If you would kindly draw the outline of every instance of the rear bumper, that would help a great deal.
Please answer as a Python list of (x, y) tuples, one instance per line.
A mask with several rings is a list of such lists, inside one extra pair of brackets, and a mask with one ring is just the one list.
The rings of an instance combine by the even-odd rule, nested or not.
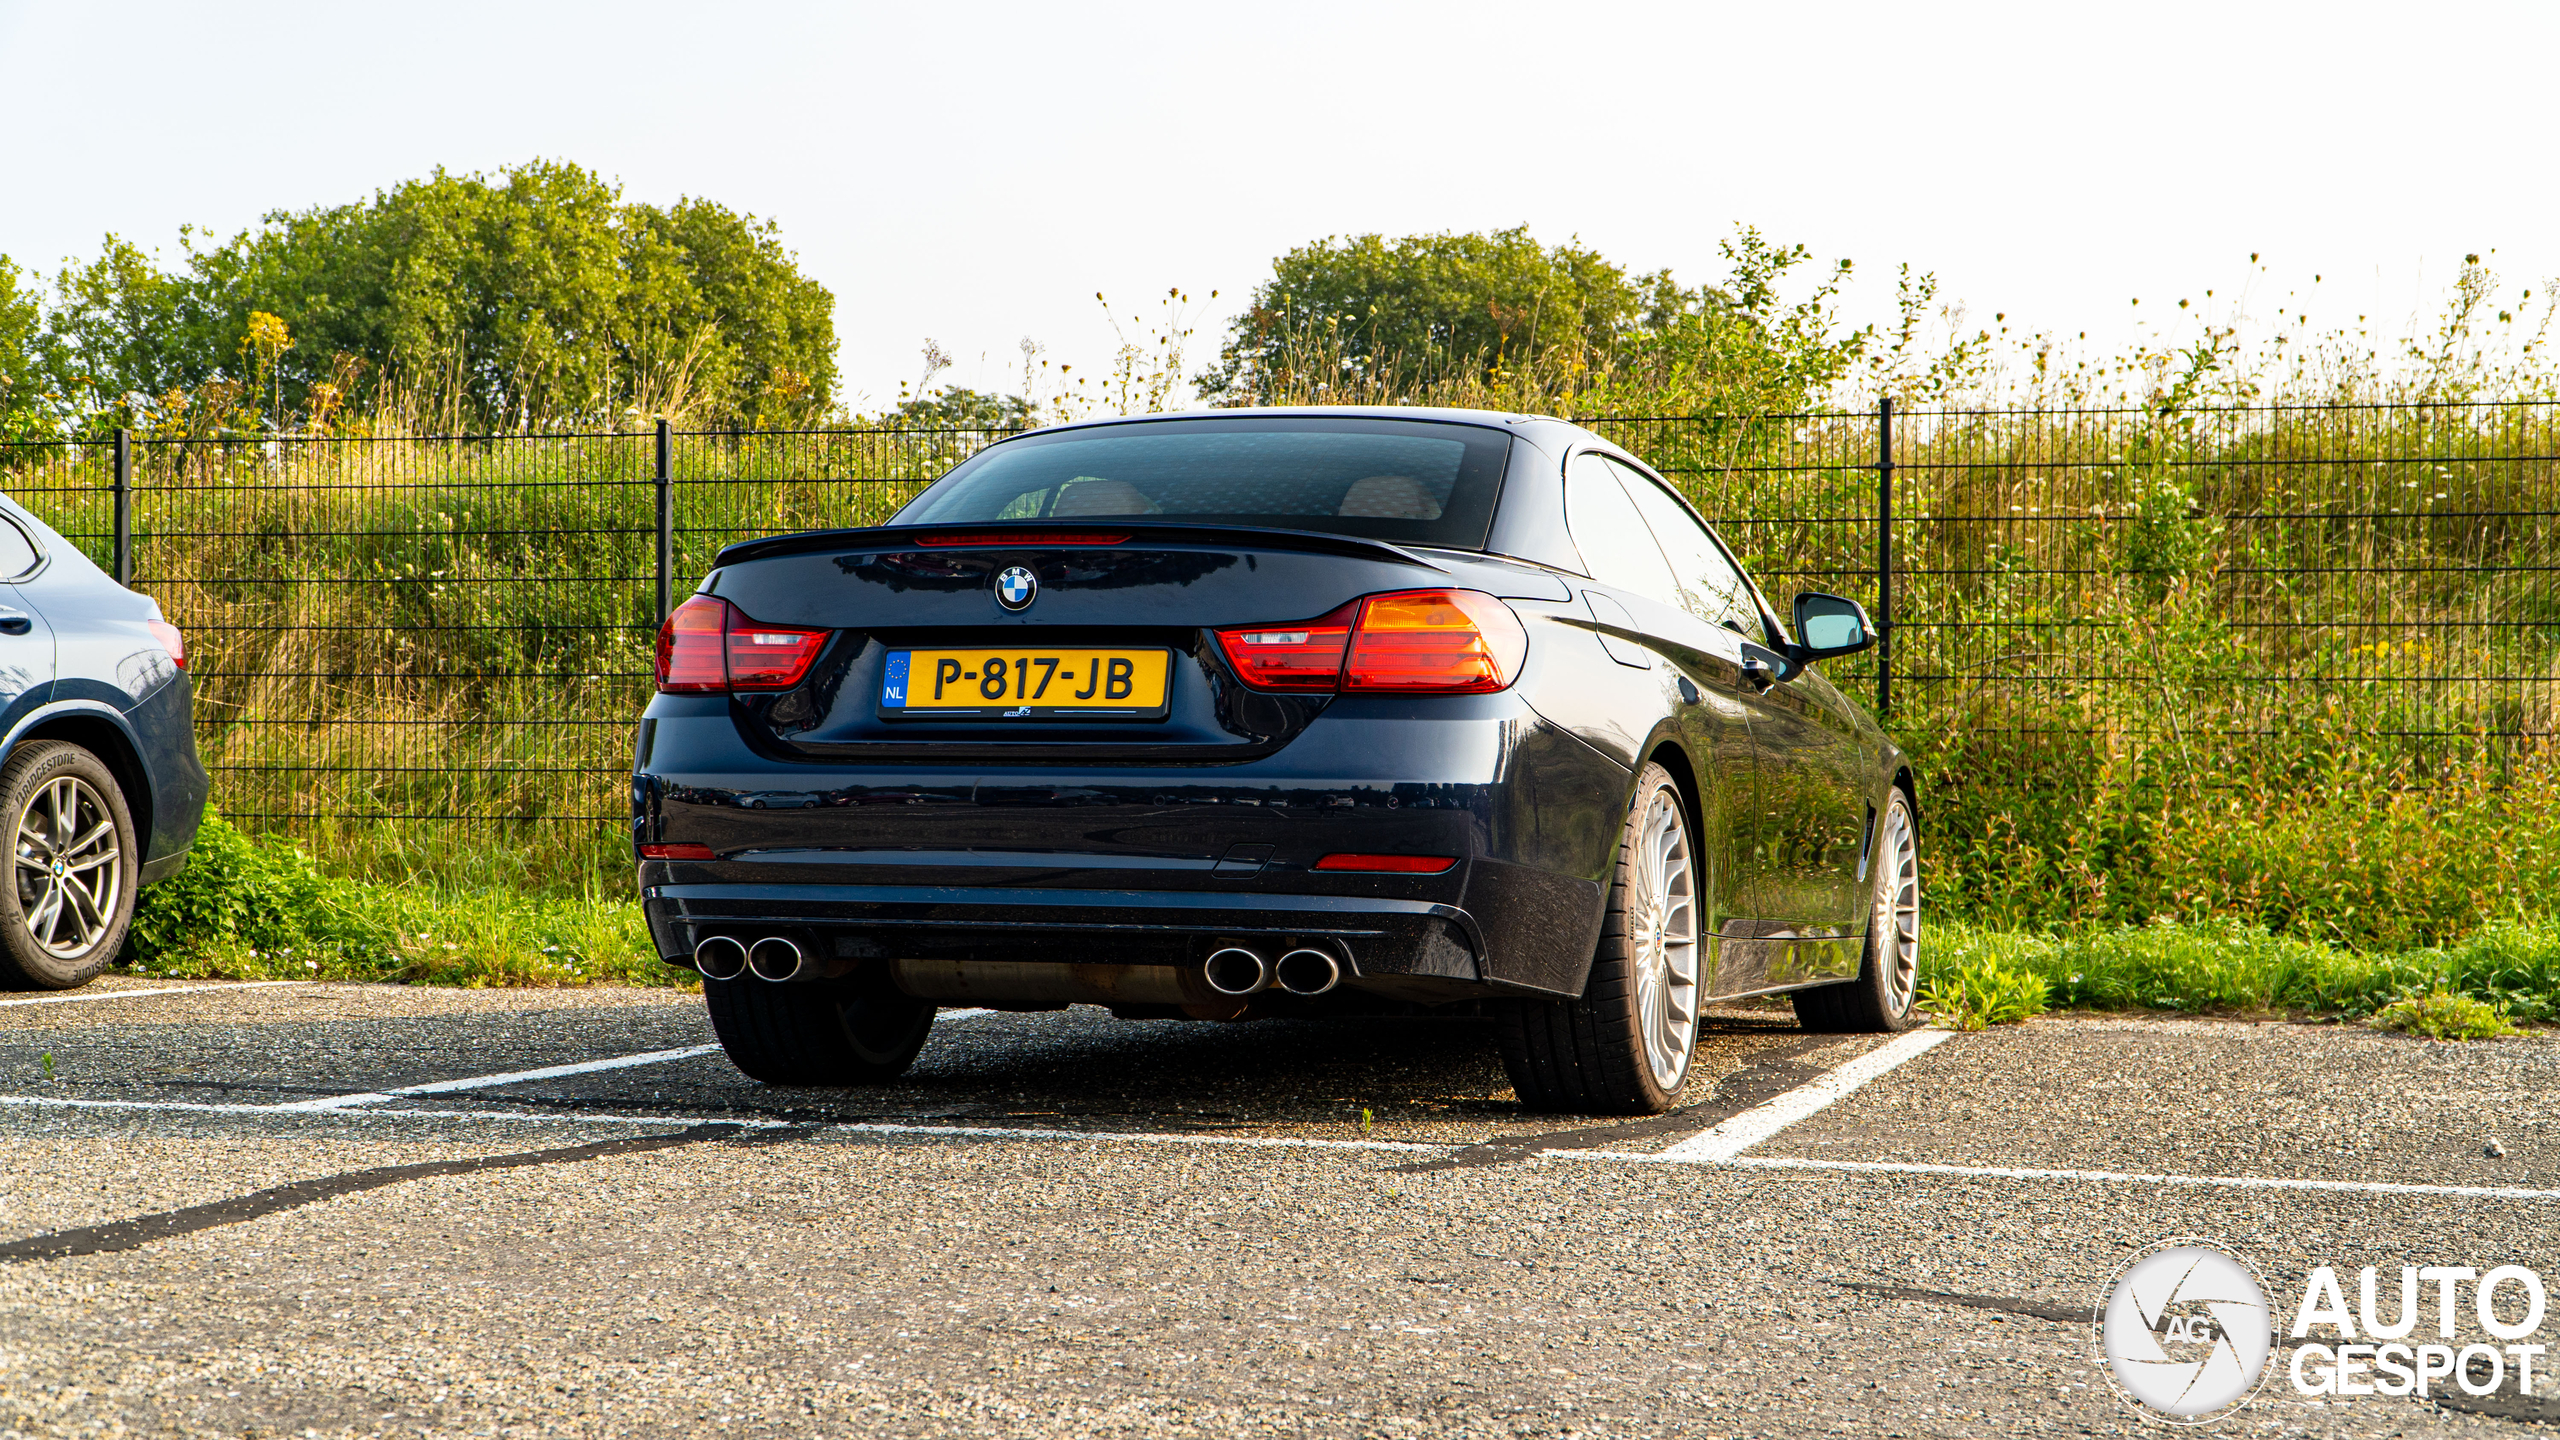
[[(661, 695), (643, 732), (633, 788), (635, 842), (702, 844), (713, 859), (640, 861), (638, 877), (663, 956), (688, 956), (707, 926), (771, 922), (825, 928), (842, 957), (1044, 958), (1076, 963), (1186, 963), (1224, 938), (1339, 938), (1366, 989), (1403, 976), (1438, 994), (1580, 994), (1596, 940), (1617, 826), (1588, 819), (1621, 813), (1628, 773), (1506, 694), (1434, 703), (1372, 699), (1334, 705), (1280, 752), (1236, 765), (867, 766), (776, 762), (745, 747), (729, 707)], [(1348, 852), (1451, 856), (1458, 862), (1438, 875), (1398, 875), (1318, 870), (1323, 855)]]
[(1398, 1000), (1439, 1003), (1537, 991), (1487, 974), (1485, 936), (1475, 917), (1459, 906), (1429, 901), (1361, 896), (1146, 890), (1079, 890), (879, 885), (665, 884), (643, 890), (644, 909), (661, 956), (683, 964), (696, 944), (715, 933), (750, 939), (777, 932), (816, 942), (821, 953), (842, 959), (940, 958), (1106, 965), (1195, 965), (1222, 945), (1241, 944), (1274, 952), (1315, 944), (1349, 959), (1347, 986)]

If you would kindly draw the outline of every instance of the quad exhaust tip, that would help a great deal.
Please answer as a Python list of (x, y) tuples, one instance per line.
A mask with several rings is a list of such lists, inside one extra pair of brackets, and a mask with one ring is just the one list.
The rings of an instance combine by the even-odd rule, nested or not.
[(1203, 976), (1212, 989), (1229, 996), (1245, 996), (1260, 992), (1272, 984), (1273, 966), (1267, 958), (1258, 952), (1240, 947), (1227, 947), (1214, 952), (1204, 961)]
[(1338, 959), (1327, 951), (1311, 948), (1297, 948), (1284, 954), (1273, 969), (1274, 982), (1287, 993), (1304, 996), (1321, 995), (1333, 989), (1341, 980), (1342, 968)]
[(747, 967), (760, 979), (777, 983), (790, 981), (800, 977), (808, 962), (802, 948), (795, 942), (787, 938), (776, 936), (757, 940), (747, 951)]
[(700, 941), (694, 953), (696, 968), (705, 978), (717, 980), (732, 980), (744, 973), (750, 962), (749, 950), (743, 942), (728, 936), (712, 936)]

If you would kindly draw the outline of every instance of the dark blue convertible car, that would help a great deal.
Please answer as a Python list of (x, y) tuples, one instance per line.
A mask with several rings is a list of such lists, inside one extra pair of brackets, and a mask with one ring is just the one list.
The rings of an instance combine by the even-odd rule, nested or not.
[(940, 1005), (1036, 1009), (1095, 1003), (1128, 1018), (1223, 1020), (1469, 1007), (1491, 1016), (1520, 1099), (1533, 1107), (1641, 1114), (1675, 1103), (1708, 1000), (1788, 991), (1813, 1029), (1894, 1031), (1912, 1024), (1919, 905), (1911, 773), (1891, 741), (1813, 667), (1871, 643), (1868, 617), (1853, 601), (1809, 592), (1782, 621), (1707, 523), (1643, 463), (1593, 433), (1557, 420), (1460, 410), (1226, 410), (1052, 427), (989, 446), (878, 527), (786, 535), (732, 545), (659, 634), (656, 695), (639, 727), (632, 798), (640, 887), (660, 953), (701, 972), (716, 1033), (744, 1072), (775, 1084), (838, 1085), (885, 1079), (911, 1063)]
[(209, 785), (194, 742), (184, 640), (153, 601), (120, 585), (50, 528), (12, 503), (0, 502), (0, 764), (0, 817), (12, 849), (11, 903), (0, 907), (0, 988), (72, 988), (86, 983), (112, 964), (124, 944), (139, 890), (179, 868), (193, 843)]

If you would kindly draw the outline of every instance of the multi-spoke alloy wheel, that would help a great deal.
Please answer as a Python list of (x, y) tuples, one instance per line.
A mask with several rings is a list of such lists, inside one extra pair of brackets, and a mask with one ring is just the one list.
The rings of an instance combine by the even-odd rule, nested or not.
[(1877, 822), (1870, 857), (1871, 898), (1864, 963), (1857, 979), (1794, 992), (1793, 1000), (1800, 1020), (1808, 1030), (1831, 1032), (1890, 1032), (1908, 1029), (1922, 1018), (1914, 1003), (1920, 940), (1920, 884), (1914, 816), (1905, 793), (1895, 788)]
[(1897, 793), (1885, 816), (1878, 852), (1881, 873), (1872, 924), (1878, 937), (1878, 964), (1883, 976), (1886, 1004), (1893, 1013), (1907, 1012), (1914, 997), (1920, 940), (1920, 890), (1916, 838), (1909, 809)]
[(86, 982), (113, 961), (124, 940), (131, 916), (139, 862), (130, 815), (112, 772), (92, 753), (62, 741), (22, 742), (0, 768), (0, 816), (7, 817), (12, 855), (11, 904), (0, 918), (0, 982), (66, 989)]
[(1698, 1035), (1702, 984), (1699, 916), (1706, 907), (1688, 825), (1689, 804), (1677, 781), (1657, 763), (1642, 767), (1623, 829), (1601, 937), (1579, 999), (1518, 1001), (1499, 1013), (1497, 1035), (1506, 1069), (1523, 1104), (1536, 1109), (1628, 1114), (1659, 1113), (1677, 1104)]
[(1689, 840), (1677, 793), (1665, 788), (1653, 793), (1639, 826), (1634, 885), (1629, 888), (1626, 916), (1629, 943), (1635, 952), (1640, 1034), (1652, 1079), (1665, 1092), (1676, 1090), (1685, 1078), (1697, 1036), (1699, 981), (1695, 899)]
[(76, 962), (94, 951), (112, 928), (122, 886), (118, 824), (97, 792), (76, 776), (64, 775), (48, 780), (28, 799), (18, 817), (13, 845), (18, 909), (34, 941), (54, 958)]

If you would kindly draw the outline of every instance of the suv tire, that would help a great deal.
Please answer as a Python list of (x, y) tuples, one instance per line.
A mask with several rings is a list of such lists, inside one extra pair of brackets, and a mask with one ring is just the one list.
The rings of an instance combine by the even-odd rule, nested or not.
[(0, 819), (12, 856), (12, 874), (0, 912), (0, 988), (69, 989), (84, 985), (108, 968), (121, 951), (132, 919), (138, 885), (139, 847), (127, 803), (115, 776), (93, 753), (65, 741), (35, 740), (19, 744), (0, 768)]

